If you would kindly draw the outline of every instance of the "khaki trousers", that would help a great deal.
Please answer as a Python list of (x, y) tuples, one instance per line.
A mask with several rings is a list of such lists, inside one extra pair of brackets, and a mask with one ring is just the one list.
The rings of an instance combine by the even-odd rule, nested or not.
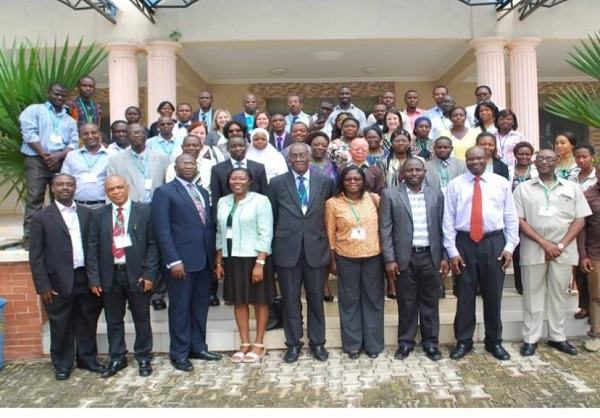
[(544, 264), (521, 266), (523, 289), (523, 338), (526, 343), (537, 343), (542, 335), (544, 315), (545, 295), (547, 290), (548, 301), (547, 305), (549, 333), (548, 340), (558, 342), (567, 340), (564, 331), (565, 309), (565, 291), (568, 287), (572, 277), (572, 265), (566, 264), (560, 264), (556, 261), (551, 261)]

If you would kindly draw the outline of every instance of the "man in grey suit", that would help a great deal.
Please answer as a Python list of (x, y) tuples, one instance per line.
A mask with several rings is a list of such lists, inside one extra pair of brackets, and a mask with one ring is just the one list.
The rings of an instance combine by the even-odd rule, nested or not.
[(379, 209), (380, 238), (387, 276), (394, 279), (398, 297), (398, 348), (395, 354), (396, 359), (405, 359), (414, 348), (418, 322), (420, 325), (421, 344), (428, 358), (434, 361), (442, 359), (438, 346), (439, 326), (439, 298), (441, 290), (442, 279), (449, 272), (449, 266), (443, 245), (442, 224), (444, 199), (440, 191), (429, 188), (423, 184), (426, 172), (424, 164), (419, 158), (410, 157), (404, 164), (402, 170), (404, 181), (398, 187), (385, 189), (382, 194)]
[(440, 190), (445, 194), (446, 187), (451, 180), (467, 171), (466, 165), (464, 161), (451, 157), (453, 150), (452, 140), (444, 135), (435, 140), (434, 145), (434, 150), (435, 158), (426, 162), (426, 171), (425, 182), (427, 186), (435, 190)]
[[(110, 157), (108, 164), (108, 175), (121, 175), (130, 186), (130, 199), (135, 202), (150, 204), (155, 189), (164, 184), (166, 171), (171, 161), (166, 154), (160, 153), (146, 147), (147, 134), (145, 129), (141, 124), (134, 123), (127, 126), (127, 134), (130, 144), (130, 150), (121, 152)], [(165, 300), (167, 289), (164, 281), (160, 275), (154, 287), (151, 302), (155, 310), (161, 310), (166, 308)]]
[(104, 378), (111, 377), (127, 366), (124, 318), (128, 304), (135, 327), (134, 353), (139, 366), (139, 376), (146, 377), (152, 374), (151, 360), (153, 342), (149, 306), (151, 291), (159, 271), (159, 251), (154, 235), (151, 214), (151, 208), (147, 205), (131, 201), (129, 197), (129, 186), (122, 176), (109, 176), (104, 183), (105, 193), (112, 203), (95, 210), (92, 215), (87, 259), (89, 284), (93, 294), (102, 298), (106, 319), (111, 363), (109, 368), (100, 375)]
[(307, 331), (312, 354), (318, 361), (327, 361), (328, 353), (324, 346), (325, 342), (325, 322), (323, 302), (324, 288), (330, 262), (331, 253), (325, 230), (325, 202), (333, 193), (333, 180), (328, 177), (309, 171), (311, 148), (303, 143), (294, 143), (289, 149), (289, 160), (292, 171), (275, 177), (270, 182), (269, 193), (274, 214), (275, 229), (273, 247), (273, 257), (280, 284), (283, 301), (283, 318), (287, 349), (284, 358), (284, 362), (291, 363), (297, 361), (302, 346), (303, 328), (302, 317), (301, 288), (304, 283), (307, 303)]

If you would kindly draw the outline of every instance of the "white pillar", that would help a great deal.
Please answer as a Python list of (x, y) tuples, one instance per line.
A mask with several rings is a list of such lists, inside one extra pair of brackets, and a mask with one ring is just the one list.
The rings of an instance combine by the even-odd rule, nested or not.
[(492, 91), (492, 100), (500, 109), (506, 106), (506, 86), (505, 63), (504, 59), (505, 51), (506, 39), (497, 37), (487, 37), (485, 38), (475, 39), (469, 42), (470, 46), (475, 49), (475, 53), (477, 69), (477, 81), (478, 85), (486, 85), (490, 87)]
[(109, 50), (109, 92), (110, 115), (112, 121), (125, 118), (125, 110), (130, 106), (139, 106), (138, 75), (137, 61), (138, 45), (125, 43), (111, 43), (106, 46)]
[(176, 52), (182, 47), (178, 42), (158, 41), (146, 43), (145, 48), (147, 52), (147, 105), (148, 125), (152, 124), (158, 116), (156, 110), (160, 102), (166, 100), (171, 101), (175, 106), (177, 105), (176, 64)]
[(508, 43), (510, 63), (511, 108), (517, 116), (519, 124), (519, 129), (524, 135), (526, 140), (532, 143), (535, 149), (539, 149), (539, 113), (538, 96), (537, 59), (535, 47), (541, 43), (541, 38), (523, 38), (512, 40)]

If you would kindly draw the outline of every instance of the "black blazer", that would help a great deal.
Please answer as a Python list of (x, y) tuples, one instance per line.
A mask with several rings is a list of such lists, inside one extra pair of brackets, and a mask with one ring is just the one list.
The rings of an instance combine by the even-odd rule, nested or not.
[[(283, 149), (284, 149), (290, 145), (294, 142), (290, 134), (286, 132), (285, 131), (283, 137), (284, 139)], [(269, 143), (272, 145), (277, 149), (274, 132), (271, 132), (269, 138)]]
[(508, 167), (505, 163), (498, 159), (494, 158), (492, 161), (493, 165), (493, 173), (501, 176), (507, 179), (508, 181), (509, 177), (509, 172)]
[[(210, 187), (213, 206), (213, 217), (216, 221), (218, 201), (222, 197), (232, 193), (229, 187), (227, 180), (228, 174), (234, 169), (232, 159), (230, 159), (217, 164), (212, 167)], [(250, 160), (246, 160), (248, 169), (252, 173), (253, 181), (249, 190), (255, 192), (265, 195), (267, 195), (268, 185), (265, 168), (263, 164)]]
[[(72, 294), (74, 286), (73, 250), (69, 231), (56, 204), (52, 204), (33, 215), (31, 223), (29, 241), (30, 245), (29, 252), (29, 260), (35, 288), (38, 295), (53, 289), (62, 297), (66, 297)], [(85, 255), (86, 247), (90, 225), (91, 209), (78, 204), (77, 212)]]
[[(126, 270), (131, 290), (136, 292), (136, 284), (139, 277), (155, 283), (159, 269), (159, 252), (154, 234), (150, 206), (131, 201), (131, 211), (128, 224), (127, 233), (131, 236), (132, 245), (125, 248), (127, 270)], [(93, 211), (89, 237), (86, 261), (89, 282), (89, 286), (101, 286), (104, 292), (110, 292), (114, 278), (114, 258), (112, 252), (113, 232), (113, 220), (112, 203)]]

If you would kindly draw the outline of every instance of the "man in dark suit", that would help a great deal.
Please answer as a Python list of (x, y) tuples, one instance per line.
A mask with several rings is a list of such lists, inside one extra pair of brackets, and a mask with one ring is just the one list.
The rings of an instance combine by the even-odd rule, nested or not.
[(379, 209), (380, 237), (386, 269), (386, 275), (395, 281), (398, 309), (398, 348), (395, 354), (396, 359), (405, 359), (414, 348), (417, 331), (417, 324), (420, 323), (421, 344), (428, 358), (434, 361), (442, 359), (439, 349), (439, 298), (442, 286), (442, 279), (449, 271), (449, 266), (443, 245), (442, 224), (444, 202), (442, 193), (423, 185), (426, 170), (422, 160), (412, 157), (407, 159), (402, 168), (404, 182), (397, 187), (385, 189), (382, 194)]
[(255, 128), (255, 121), (256, 113), (258, 108), (258, 104), (257, 97), (253, 94), (247, 94), (244, 98), (242, 102), (244, 109), (244, 111), (234, 115), (231, 120), (244, 123), (248, 128), (249, 131)]
[(467, 169), (464, 161), (451, 157), (453, 149), (452, 142), (450, 138), (442, 136), (436, 139), (434, 143), (434, 150), (435, 158), (426, 162), (426, 171), (425, 182), (430, 189), (437, 190), (441, 190), (444, 194), (449, 182), (456, 177), (466, 172)]
[(69, 379), (75, 357), (78, 367), (97, 373), (103, 372), (106, 368), (97, 362), (96, 332), (98, 319), (102, 309), (102, 302), (90, 292), (87, 281), (85, 263), (85, 254), (91, 214), (91, 209), (74, 204), (73, 198), (76, 187), (75, 179), (71, 175), (59, 174), (51, 179), (51, 189), (55, 196), (55, 202), (34, 215), (31, 223), (29, 261), (36, 292), (40, 295), (49, 319), (51, 340), (50, 353), (57, 381)]
[(189, 358), (217, 361), (221, 359), (221, 355), (209, 351), (205, 341), (210, 292), (216, 254), (215, 233), (208, 193), (200, 186), (193, 182), (198, 168), (194, 155), (182, 154), (175, 161), (176, 179), (156, 189), (152, 205), (152, 216), (156, 238), (162, 255), (163, 271), (170, 299), (169, 312), (170, 354), (171, 362), (176, 369), (188, 372), (194, 370)]
[(114, 376), (118, 371), (127, 367), (124, 319), (127, 303), (131, 312), (136, 332), (134, 347), (135, 357), (138, 362), (140, 376), (145, 377), (152, 375), (152, 368), (150, 362), (152, 358), (152, 333), (149, 306), (152, 288), (158, 275), (159, 259), (158, 248), (154, 236), (150, 206), (130, 201), (129, 196), (130, 185), (120, 176), (109, 176), (104, 183), (105, 194), (113, 203), (93, 211), (87, 257), (89, 286), (95, 295), (102, 298), (105, 312), (111, 361), (110, 367), (100, 376), (104, 378)]
[(275, 229), (273, 247), (273, 257), (280, 284), (283, 301), (283, 315), (287, 349), (284, 358), (284, 362), (291, 363), (297, 361), (302, 345), (303, 332), (301, 290), (303, 283), (306, 294), (307, 306), (307, 331), (312, 354), (318, 361), (327, 361), (328, 353), (324, 346), (325, 342), (325, 321), (323, 303), (324, 288), (330, 262), (331, 254), (324, 223), (325, 202), (333, 193), (333, 179), (308, 171), (312, 151), (308, 145), (301, 143), (294, 143), (289, 149), (289, 161), (293, 171), (274, 177), (268, 188), (274, 214)]
[(286, 131), (286, 123), (285, 114), (280, 112), (276, 112), (271, 115), (271, 131), (269, 139), (269, 143), (272, 145), (280, 152), (287, 147), (293, 143), (290, 133)]

